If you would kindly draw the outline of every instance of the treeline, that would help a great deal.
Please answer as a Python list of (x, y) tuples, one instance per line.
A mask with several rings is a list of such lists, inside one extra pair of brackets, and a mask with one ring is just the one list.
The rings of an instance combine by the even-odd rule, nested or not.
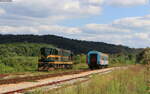
[(146, 48), (142, 50), (141, 49), (138, 53), (134, 54), (133, 53), (125, 54), (119, 54), (121, 53), (117, 54), (110, 55), (110, 63), (113, 65), (124, 64), (122, 65), (127, 64), (127, 65), (130, 64), (150, 64), (150, 48)]
[(28, 43), (39, 43), (50, 44), (55, 46), (59, 48), (67, 49), (72, 51), (76, 54), (80, 54), (82, 53), (86, 54), (88, 51), (92, 50), (96, 50), (102, 52), (111, 54), (122, 53), (135, 53), (139, 50), (138, 49), (130, 48), (125, 46), (119, 45), (108, 44), (106, 43), (101, 42), (85, 41), (70, 39), (56, 36), (52, 35), (40, 35), (42, 36), (38, 35), (0, 35), (0, 44), (11, 43), (25, 42)]

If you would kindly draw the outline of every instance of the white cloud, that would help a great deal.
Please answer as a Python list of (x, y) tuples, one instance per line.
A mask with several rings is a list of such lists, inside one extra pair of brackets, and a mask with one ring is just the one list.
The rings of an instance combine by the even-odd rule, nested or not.
[(126, 28), (139, 29), (141, 29), (146, 30), (144, 29), (150, 30), (150, 19), (149, 15), (145, 15), (147, 16), (139, 17), (129, 17), (120, 19), (113, 21), (113, 25), (114, 25)]
[(99, 33), (103, 32), (106, 33), (111, 32), (115, 33), (119, 32), (117, 33), (131, 32), (129, 29), (126, 29), (115, 27), (110, 24), (87, 24), (85, 27), (86, 29), (91, 30), (92, 34), (94, 30), (95, 32)]
[(103, 0), (86, 0), (90, 3), (99, 4), (101, 4), (105, 1)]
[(150, 36), (150, 33), (143, 33), (139, 32), (141, 33), (135, 33), (135, 36), (142, 39), (147, 40), (149, 40)]
[[(102, 4), (102, 0), (60, 0), (62, 1), (58, 0), (29, 0), (31, 1), (25, 0), (13, 0), (13, 2), (5, 4), (6, 3), (1, 3), (0, 6), (0, 14), (4, 14), (5, 12), (5, 15), (0, 16), (0, 21), (7, 24), (6, 22), (10, 22), (8, 24), (16, 25), (18, 23), (19, 26), (21, 22), (22, 24), (20, 25), (23, 25), (34, 24), (32, 25), (44, 23), (49, 24), (54, 24), (61, 21), (68, 19), (73, 19), (77, 18), (90, 17), (94, 15), (100, 15), (102, 11), (101, 4)], [(1, 22), (0, 24), (2, 24)]]
[(0, 15), (5, 14), (5, 10), (4, 10), (0, 8)]
[[(96, 9), (100, 10), (101, 8), (100, 4), (96, 5), (92, 4), (94, 3), (101, 2), (98, 0), (94, 0), (92, 3), (91, 0), (87, 1), (83, 0), (84, 1), (80, 0), (60, 0), (62, 1), (58, 0), (29, 0), (31, 1), (23, 0), (14, 0), (13, 4), (11, 5), (6, 5), (1, 7), (5, 8), (9, 13), (15, 14), (14, 13), (17, 15), (29, 16), (34, 17), (47, 17), (53, 15), (72, 15), (72, 16), (76, 15), (80, 16), (91, 15), (99, 14), (99, 12), (102, 12), (100, 11), (96, 11), (97, 13), (89, 12), (87, 12), (92, 10), (95, 11), (95, 9), (98, 10)], [(15, 12), (14, 10), (15, 8)]]
[(86, 40), (88, 40), (101, 41), (115, 44), (119, 44), (126, 45), (132, 47), (146, 47), (150, 46), (150, 16), (148, 15), (141, 17), (132, 17), (124, 18), (116, 20), (115, 20), (109, 24), (89, 24), (85, 25), (84, 29), (84, 32), (86, 32), (88, 36), (84, 38), (80, 38)]
[(78, 9), (76, 10), (80, 9), (80, 3), (77, 1), (71, 1), (73, 2), (68, 2), (64, 4), (64, 10), (71, 10)]
[(149, 0), (107, 0), (104, 2), (110, 5), (119, 6), (133, 6), (140, 5), (144, 5), (149, 3)]
[(79, 28), (71, 27), (67, 27), (55, 25), (41, 25), (37, 26), (31, 26), (33, 27), (29, 26), (16, 26), (18, 27), (14, 26), (0, 26), (0, 33), (3, 34), (36, 34), (40, 35), (47, 34), (62, 35), (62, 34), (66, 36), (70, 35), (74, 35), (79, 34), (82, 32)]
[(55, 25), (50, 26), (46, 25), (42, 25), (37, 27), (41, 34), (45, 33), (44, 32), (44, 31), (48, 34), (52, 34), (52, 33), (56, 35), (62, 34), (66, 35), (79, 34), (82, 32), (79, 28), (71, 27), (67, 27)]
[(91, 14), (96, 14), (94, 15), (99, 14), (100, 11), (101, 13), (101, 8), (96, 6), (89, 6), (87, 11), (84, 12)]
[(0, 26), (0, 33), (3, 34), (38, 34), (38, 31), (35, 29), (31, 27), (24, 27), (26, 26), (19, 27), (5, 26)]

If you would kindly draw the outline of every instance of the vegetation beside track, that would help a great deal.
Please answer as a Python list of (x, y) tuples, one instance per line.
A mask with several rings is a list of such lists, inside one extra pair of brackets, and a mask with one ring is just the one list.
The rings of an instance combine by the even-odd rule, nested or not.
[(38, 56), (40, 55), (39, 52), (41, 47), (53, 47), (55, 46), (45, 44), (41, 44), (25, 43), (13, 43), (11, 44), (0, 44), (0, 73), (4, 73), (21, 72), (29, 72), (36, 71), (37, 69)]
[(147, 81), (146, 68), (145, 66), (137, 65), (135, 66), (129, 67), (129, 69), (127, 70), (114, 71), (114, 72), (108, 74), (98, 75), (94, 75), (89, 82), (84, 83), (75, 85), (69, 87), (63, 86), (62, 88), (55, 90), (45, 91), (47, 92), (42, 91), (38, 91), (38, 90), (34, 92), (28, 94), (148, 94), (147, 89), (148, 91)]
[[(12, 56), (10, 57), (5, 57), (1, 58), (0, 63), (0, 73), (14, 73), (29, 72), (37, 72), (38, 56)], [(119, 66), (123, 66), (131, 64), (135, 64), (135, 57), (132, 57), (130, 60), (127, 56), (113, 55), (114, 56), (110, 56), (110, 65), (109, 67)], [(86, 55), (82, 54), (80, 55), (78, 55), (74, 56), (74, 65), (72, 70), (77, 70), (86, 69), (89, 67), (86, 64)], [(63, 69), (62, 71), (64, 71)]]
[(38, 58), (36, 57), (30, 57), (20, 56), (16, 56), (14, 57), (10, 57), (4, 58), (0, 60), (0, 73), (7, 73), (22, 72), (30, 72), (28, 71), (32, 72), (36, 70), (37, 70), (37, 66)]
[[(54, 47), (54, 46), (46, 44), (27, 43), (26, 42), (24, 43), (18, 43), (4, 44), (0, 44), (0, 74), (9, 73), (16, 73), (33, 72), (37, 72), (37, 64), (39, 55), (39, 51), (41, 47)], [(123, 66), (131, 64), (135, 64), (136, 60), (136, 55), (138, 54), (132, 53), (119, 53), (117, 54), (110, 54), (110, 67), (117, 66)], [(74, 64), (73, 70), (87, 69), (89, 67), (86, 64), (86, 55), (84, 54), (79, 54), (74, 56), (74, 61), (73, 59), (75, 66)], [(144, 61), (145, 60), (140, 60), (140, 62)], [(61, 70), (64, 71), (66, 70)]]

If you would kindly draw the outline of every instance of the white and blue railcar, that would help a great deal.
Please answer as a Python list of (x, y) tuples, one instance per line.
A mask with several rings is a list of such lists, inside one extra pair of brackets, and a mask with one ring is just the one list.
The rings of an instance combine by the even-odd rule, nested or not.
[(90, 69), (96, 69), (103, 68), (108, 66), (109, 62), (108, 57), (109, 59), (108, 55), (101, 52), (95, 51), (89, 51), (87, 55), (87, 63)]

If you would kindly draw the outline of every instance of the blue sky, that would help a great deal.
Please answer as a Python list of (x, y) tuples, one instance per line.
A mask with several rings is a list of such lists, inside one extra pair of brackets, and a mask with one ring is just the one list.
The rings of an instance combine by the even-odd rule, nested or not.
[(106, 24), (111, 22), (115, 20), (116, 19), (118, 19), (128, 17), (144, 16), (148, 14), (150, 14), (150, 6), (148, 3), (147, 5), (133, 6), (134, 7), (129, 6), (123, 7), (111, 6), (105, 5), (107, 6), (103, 6), (103, 10), (102, 14), (94, 16), (89, 17), (87, 18), (88, 17), (83, 18), (73, 19), (68, 20), (68, 23), (65, 22), (67, 21), (61, 22), (60, 21), (60, 25), (73, 26), (80, 26), (84, 25), (88, 23)]
[(104, 42), (113, 44), (130, 46), (128, 47), (141, 48), (150, 47), (150, 5), (149, 0), (60, 0), (46, 0), (14, 0), (11, 2), (0, 2), (0, 34), (29, 34), (42, 35), (49, 34), (67, 37), (68, 38), (83, 40), (94, 41)]

